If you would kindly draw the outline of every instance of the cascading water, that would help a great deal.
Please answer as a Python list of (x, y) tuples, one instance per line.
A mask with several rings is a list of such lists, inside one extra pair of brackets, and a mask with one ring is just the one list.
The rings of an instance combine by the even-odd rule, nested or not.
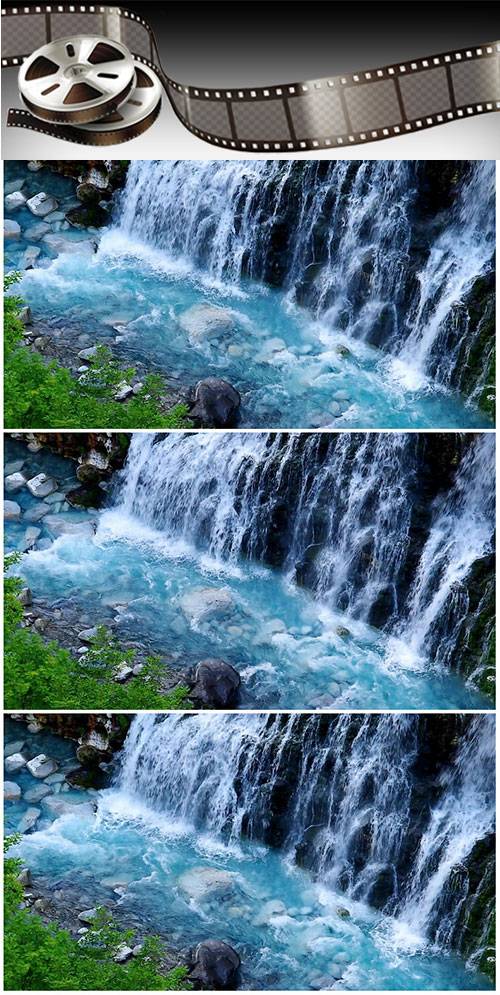
[[(6, 823), (9, 833), (22, 825), (25, 834), (16, 849), (30, 867), (36, 888), (76, 919), (78, 910), (102, 903), (111, 909), (116, 920), (139, 935), (156, 932), (180, 950), (209, 938), (226, 940), (241, 953), (243, 989), (462, 990), (490, 988), (494, 899), (494, 719), (488, 716), (398, 715), (247, 715), (200, 713), (191, 715), (145, 714), (135, 716), (116, 764), (113, 786), (98, 792), (69, 787), (58, 795), (56, 783), (47, 784), (38, 809), (29, 808), (31, 794), (41, 789), (25, 768), (10, 774), (22, 790), (22, 798), (7, 804)], [(75, 769), (68, 742), (46, 734), (25, 734), (23, 750), (28, 757), (41, 751), (59, 758), (61, 772)], [(10, 756), (22, 733), (18, 722), (7, 724), (6, 755)]]
[[(10, 466), (21, 466), (28, 479), (43, 470), (55, 474), (58, 501), (40, 506), (26, 489), (15, 491), (21, 515), (6, 524), (7, 549), (30, 550), (18, 567), (28, 585), (60, 617), (61, 608), (76, 633), (99, 622), (113, 629), (121, 640), (135, 640), (182, 674), (208, 657), (231, 663), (241, 675), (241, 707), (326, 708), (489, 707), (493, 682), (493, 632), (494, 436), (393, 434), (217, 433), (134, 433), (124, 469), (117, 474), (105, 508), (99, 512), (73, 511), (61, 498), (77, 486), (73, 464), (48, 456), (32, 456), (19, 443), (9, 444)], [(33, 539), (32, 518), (40, 522)]]
[[(193, 263), (216, 279), (236, 283), (246, 276), (284, 286), (291, 300), (305, 303), (329, 328), (342, 329), (351, 337), (373, 343), (400, 357), (410, 367), (447, 384), (451, 381), (467, 335), (470, 352), (474, 333), (463, 314), (460, 323), (455, 321), (456, 309), (463, 309), (472, 284), (491, 269), (495, 243), (495, 172), (490, 162), (474, 163), (448, 216), (436, 219), (425, 251), (414, 243), (422, 237), (418, 230), (419, 164), (408, 162), (312, 163), (252, 162), (135, 162), (130, 167), (119, 224), (121, 231)], [(424, 256), (423, 267), (415, 273), (415, 255)]]
[[(312, 435), (228, 434), (216, 436), (202, 433), (162, 438), (137, 435), (132, 441), (123, 482), (116, 496), (116, 503), (127, 513), (169, 535), (204, 548), (217, 560), (236, 562), (241, 555), (281, 566), (289, 576), (307, 584), (321, 602), (401, 635), (416, 657), (429, 657), (445, 668), (461, 669), (460, 656), (471, 642), (465, 636), (484, 606), (468, 586), (478, 586), (475, 574), (493, 552), (495, 484), (493, 436), (477, 436), (464, 451), (452, 485), (439, 493), (431, 507), (425, 507), (425, 442), (414, 435)], [(490, 651), (487, 643), (466, 672), (478, 669)]]
[[(71, 253), (73, 232), (59, 232), (50, 253), (42, 239), (40, 261), (24, 273), (21, 290), (43, 330), (75, 352), (75, 343), (106, 342), (118, 355), (170, 375), (170, 384), (190, 386), (211, 374), (228, 380), (241, 392), (241, 424), (253, 427), (476, 427), (491, 425), (492, 351), (494, 228), (494, 163), (448, 163), (437, 173), (432, 164), (415, 162), (173, 161), (132, 161), (110, 228), (103, 232), (97, 253)], [(8, 246), (7, 265), (21, 269), (33, 227), (23, 208), (15, 217), (26, 225), (18, 242)]]

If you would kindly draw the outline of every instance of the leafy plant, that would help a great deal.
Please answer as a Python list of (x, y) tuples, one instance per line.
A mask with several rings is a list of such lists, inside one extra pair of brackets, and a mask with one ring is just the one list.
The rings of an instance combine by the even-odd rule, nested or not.
[[(38, 633), (22, 627), (23, 608), (19, 599), (23, 580), (9, 573), (4, 580), (4, 691), (6, 709), (115, 709), (119, 710), (164, 709), (180, 710), (190, 708), (187, 687), (180, 686), (165, 694), (160, 690), (164, 670), (158, 658), (150, 657), (141, 673), (122, 684), (115, 682), (114, 677), (119, 667), (134, 665), (135, 650), (122, 650), (118, 641), (103, 625), (99, 627), (84, 661), (77, 660), (70, 652), (53, 641), (46, 643)], [(7, 571), (19, 561), (19, 554), (10, 554), (5, 561)]]
[[(4, 868), (4, 982), (6, 990), (63, 990), (130, 991), (185, 990), (191, 987), (186, 979), (187, 970), (181, 966), (163, 974), (162, 963), (164, 955), (162, 943), (158, 937), (147, 938), (138, 954), (124, 964), (115, 963), (114, 958), (121, 945), (133, 944), (133, 931), (118, 928), (107, 910), (99, 909), (97, 915), (82, 942), (77, 940), (66, 930), (53, 923), (45, 923), (40, 916), (22, 907), (23, 891), (19, 878), (22, 862), (19, 858), (6, 857)], [(4, 840), (4, 850), (8, 849), (20, 839), (17, 835)]]
[[(24, 302), (20, 296), (4, 293), (4, 418), (6, 428), (81, 428), (85, 427), (115, 429), (165, 428), (169, 429), (187, 427), (187, 405), (178, 404), (166, 413), (162, 408), (165, 397), (165, 387), (161, 376), (153, 374), (147, 376), (140, 391), (125, 403), (114, 400), (117, 389), (135, 374), (134, 368), (122, 369), (107, 347), (99, 346), (95, 356), (90, 359), (88, 372), (78, 379), (74, 378), (69, 370), (54, 361), (47, 361), (39, 354), (30, 350), (23, 341), (23, 325), (19, 317)], [(20, 278), (19, 272), (6, 275), (4, 287), (7, 292)]]

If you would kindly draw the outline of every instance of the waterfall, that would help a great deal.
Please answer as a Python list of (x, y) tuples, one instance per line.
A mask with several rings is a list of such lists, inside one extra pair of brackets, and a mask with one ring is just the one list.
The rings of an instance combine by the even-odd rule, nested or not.
[(244, 835), (282, 849), (288, 860), (308, 867), (322, 883), (387, 912), (424, 941), (445, 949), (457, 944), (476, 876), (485, 872), (485, 858), (476, 854), (478, 844), (491, 838), (494, 824), (494, 719), (488, 716), (344, 715), (339, 716), (199, 714), (189, 715), (137, 715), (126, 740), (117, 789), (156, 812), (232, 840)]
[[(484, 609), (477, 594), (485, 589), (478, 576), (493, 548), (494, 516), (494, 441), (492, 435), (468, 437), (469, 445), (455, 437), (456, 452), (442, 456), (443, 438), (401, 434), (198, 433), (158, 435), (137, 433), (132, 439), (127, 462), (114, 495), (119, 509), (175, 539), (180, 539), (221, 561), (236, 561), (240, 556), (277, 566), (293, 581), (307, 586), (322, 603), (401, 636), (416, 656), (425, 657), (446, 668), (462, 669), (467, 677), (480, 666), (489, 646), (473, 649), (472, 628)], [(446, 473), (455, 461), (459, 465), (450, 483)]]
[[(491, 272), (495, 239), (495, 163), (473, 163), (466, 169), (458, 162), (449, 182), (424, 172), (419, 163), (384, 161), (333, 162), (193, 161), (136, 161), (131, 163), (116, 222), (131, 243), (136, 239), (217, 279), (235, 284), (245, 278), (281, 287), (292, 303), (308, 308), (324, 327), (383, 348), (420, 374), (475, 395), (486, 383), (491, 342), (480, 320), (470, 322), (469, 296), (476, 294), (479, 279)], [(438, 187), (443, 204), (452, 188), (451, 204), (429, 218), (428, 187)], [(481, 371), (467, 384), (464, 365)]]
[[(476, 437), (476, 441), (466, 452), (450, 491), (437, 499), (429, 536), (422, 551), (409, 603), (407, 619), (400, 628), (404, 639), (409, 642), (415, 653), (426, 652), (445, 666), (451, 666), (461, 634), (467, 629), (467, 621), (471, 608), (471, 592), (467, 582), (484, 559), (493, 556), (493, 534), (495, 515), (495, 443), (494, 436), (490, 434)], [(483, 604), (474, 605), (480, 615)]]

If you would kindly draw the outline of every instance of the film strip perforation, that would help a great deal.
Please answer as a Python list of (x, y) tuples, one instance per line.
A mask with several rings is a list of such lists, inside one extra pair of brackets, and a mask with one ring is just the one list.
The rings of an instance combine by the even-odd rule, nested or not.
[[(108, 36), (106, 19), (112, 15), (131, 28), (123, 33), (134, 58), (156, 73), (168, 95), (173, 111), (181, 122), (192, 134), (212, 144), (245, 152), (296, 152), (363, 144), (418, 131), (462, 118), (500, 110), (500, 42), (494, 42), (461, 48), (430, 56), (323, 79), (248, 88), (207, 88), (175, 82), (161, 67), (155, 38), (148, 23), (136, 12), (105, 5), (64, 3), (29, 6), (13, 6), (2, 10), (2, 17), (45, 15), (47, 41), (51, 35), (52, 17), (60, 15), (102, 15), (104, 26), (103, 34)], [(30, 55), (9, 51), (2, 58), (2, 67), (20, 67)], [(27, 117), (8, 115), (11, 126), (27, 126)], [(50, 128), (31, 123), (32, 129), (51, 134)], [(460, 67), (474, 67), (469, 75), (460, 72)], [(135, 25), (145, 32), (142, 38)]]

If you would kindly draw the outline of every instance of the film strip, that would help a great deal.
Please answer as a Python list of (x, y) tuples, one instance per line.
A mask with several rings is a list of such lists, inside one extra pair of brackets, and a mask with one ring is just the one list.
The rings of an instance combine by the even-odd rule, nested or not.
[[(459, 119), (500, 111), (500, 42), (493, 42), (345, 75), (250, 89), (217, 89), (181, 84), (170, 78), (162, 68), (155, 37), (148, 23), (141, 16), (119, 7), (83, 4), (54, 4), (2, 9), (2, 67), (21, 67), (34, 51), (55, 40), (76, 34), (95, 35), (127, 46), (138, 66), (146, 66), (156, 74), (176, 116), (192, 134), (210, 144), (247, 153), (287, 153), (361, 145), (427, 129)], [(44, 121), (26, 109), (14, 108), (8, 112), (8, 126), (25, 128), (73, 142), (104, 145), (126, 141), (148, 128), (160, 110), (160, 104), (140, 126), (123, 122), (123, 127), (84, 131), (63, 124)]]

